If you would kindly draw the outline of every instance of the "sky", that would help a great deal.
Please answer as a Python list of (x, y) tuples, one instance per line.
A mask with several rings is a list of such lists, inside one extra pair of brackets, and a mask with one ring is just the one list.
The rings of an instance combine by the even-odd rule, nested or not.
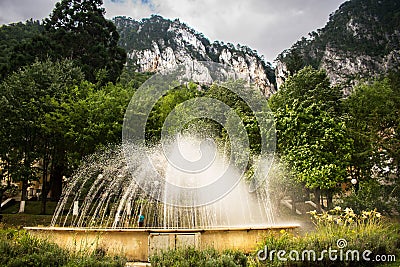
[[(166, 18), (173, 19), (177, 18), (205, 36), (211, 41), (217, 40), (237, 44), (246, 45), (255, 50), (268, 61), (272, 62), (280, 52), (288, 48), (303, 36), (307, 37), (308, 33), (325, 26), (330, 14), (336, 10), (345, 0), (103, 0), (107, 19), (121, 15), (137, 19), (148, 17), (152, 14), (158, 14)], [(56, 0), (0, 0), (0, 24), (6, 24), (26, 20), (31, 18), (40, 20), (48, 16), (54, 7)]]

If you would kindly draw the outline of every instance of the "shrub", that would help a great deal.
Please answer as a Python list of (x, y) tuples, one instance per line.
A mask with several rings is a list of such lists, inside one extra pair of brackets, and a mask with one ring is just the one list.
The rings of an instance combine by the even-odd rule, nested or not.
[(360, 182), (359, 190), (348, 195), (343, 196), (338, 204), (343, 208), (348, 207), (352, 208), (356, 212), (360, 213), (364, 210), (372, 210), (376, 208), (379, 212), (383, 213), (388, 215), (393, 214), (393, 211), (400, 212), (399, 189), (395, 184), (382, 184), (373, 178), (369, 180)]
[(57, 245), (48, 241), (31, 236), (29, 233), (23, 230), (9, 229), (0, 229), (0, 266), (9, 267), (30, 266), (34, 267), (39, 266), (43, 267), (48, 266), (88, 267), (105, 266), (115, 267), (120, 266), (124, 266), (126, 262), (125, 258), (117, 257), (110, 257), (105, 255), (97, 250), (91, 253), (82, 252), (72, 253), (67, 250), (63, 249)]
[[(364, 261), (361, 254), (368, 249), (372, 253), (366, 256), (373, 260), (376, 255), (394, 255), (397, 259), (400, 254), (400, 235), (399, 226), (388, 222), (385, 219), (380, 213), (374, 210), (370, 211), (364, 211), (357, 215), (351, 208), (344, 209), (336, 207), (330, 211), (318, 214), (314, 211), (310, 213), (316, 226), (316, 230), (302, 237), (295, 236), (284, 231), (278, 236), (271, 233), (265, 237), (264, 241), (259, 245), (254, 265), (261, 266), (339, 266), (369, 266), (378, 264), (380, 262), (368, 261)], [(316, 254), (315, 260), (306, 253), (303, 260), (302, 252), (308, 250), (313, 250)], [(277, 254), (278, 250), (284, 250), (286, 254), (280, 256), (288, 260), (285, 262), (278, 259)], [(356, 260), (356, 253), (353, 261), (351, 252), (356, 250), (359, 252), (359, 260)], [(330, 249), (333, 253), (332, 256), (337, 255), (337, 260), (331, 260), (328, 253)], [(275, 254), (270, 255), (272, 250), (275, 250)], [(296, 252), (300, 253), (298, 258)], [(326, 253), (322, 254), (325, 249)], [(261, 256), (261, 260), (257, 257)]]
[(68, 253), (56, 245), (52, 243), (33, 237), (23, 230), (8, 229), (4, 230), (0, 230), (0, 253), (2, 256), (0, 259), (0, 266), (62, 266), (68, 260)]
[(197, 250), (193, 248), (181, 248), (183, 249), (167, 250), (163, 251), (160, 253), (155, 255), (150, 258), (151, 265), (154, 267), (161, 267), (165, 266), (172, 267), (186, 267), (193, 266), (216, 267), (222, 266), (226, 267), (247, 266), (247, 258), (242, 252), (229, 250), (220, 253), (214, 249)]

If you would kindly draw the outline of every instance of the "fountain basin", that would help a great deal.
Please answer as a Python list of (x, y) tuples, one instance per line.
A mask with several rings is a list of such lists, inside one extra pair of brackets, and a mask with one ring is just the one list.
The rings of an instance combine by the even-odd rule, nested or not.
[(169, 229), (147, 228), (79, 228), (57, 227), (25, 227), (25, 229), (33, 235), (53, 242), (64, 248), (75, 251), (92, 251), (95, 249), (99, 249), (110, 255), (122, 254), (130, 261), (148, 261), (149, 257), (162, 250), (186, 247), (194, 247), (198, 249), (214, 248), (219, 251), (230, 249), (240, 250), (246, 253), (252, 252), (265, 235), (272, 232), (279, 234), (281, 230), (292, 231), (300, 226), (298, 225), (276, 225), (272, 226), (238, 227), (232, 228), (220, 227), (205, 229)]

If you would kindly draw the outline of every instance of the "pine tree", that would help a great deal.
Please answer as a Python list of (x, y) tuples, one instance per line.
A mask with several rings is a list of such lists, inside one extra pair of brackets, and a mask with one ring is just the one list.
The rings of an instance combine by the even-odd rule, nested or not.
[(105, 11), (102, 7), (103, 0), (63, 0), (57, 3), (53, 11), (50, 15), (44, 22), (45, 28), (45, 33), (51, 41), (51, 48), (54, 52), (52, 54), (62, 58), (66, 58), (74, 60), (82, 69), (87, 79), (92, 82), (100, 80), (103, 82), (115, 82), (121, 73), (126, 59), (126, 52), (118, 46), (119, 35), (114, 24), (110, 21), (105, 19), (104, 15)]

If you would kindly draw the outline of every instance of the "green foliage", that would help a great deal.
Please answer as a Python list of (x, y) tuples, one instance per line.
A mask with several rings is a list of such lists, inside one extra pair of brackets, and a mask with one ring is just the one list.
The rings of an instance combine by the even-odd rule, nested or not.
[[(113, 23), (104, 18), (104, 11), (101, 0), (92, 1), (82, 0), (64, 0), (57, 3), (52, 13), (49, 17), (44, 20), (44, 26), (37, 23), (30, 22), (23, 26), (14, 26), (9, 29), (16, 32), (16, 40), (20, 34), (21, 41), (13, 45), (13, 38), (9, 36), (10, 43), (6, 48), (5, 52), (9, 52), (9, 57), (3, 65), (0, 65), (0, 70), (3, 77), (17, 70), (21, 67), (29, 65), (36, 60), (44, 61), (49, 58), (55, 61), (65, 59), (73, 60), (75, 65), (79, 66), (85, 75), (86, 79), (94, 83), (99, 81), (104, 84), (110, 81), (115, 83), (122, 72), (123, 66), (126, 60), (126, 52), (118, 46), (119, 35)], [(8, 28), (1, 29), (6, 33)], [(20, 28), (26, 31), (21, 33)]]
[(197, 87), (190, 86), (190, 83), (189, 86), (185, 87), (182, 86), (174, 88), (168, 91), (167, 94), (158, 100), (152, 109), (148, 119), (146, 122), (146, 139), (149, 143), (153, 143), (161, 139), (161, 132), (165, 121), (167, 117), (171, 112), (175, 108), (180, 104), (188, 100), (202, 95), (202, 92), (197, 90)]
[(82, 80), (82, 75), (79, 69), (72, 66), (72, 63), (67, 61), (56, 63), (48, 61), (42, 63), (37, 62), (6, 78), (0, 85), (0, 119), (2, 127), (0, 131), (1, 142), (0, 149), (1, 164), (7, 173), (12, 176), (14, 181), (34, 179), (37, 170), (34, 167), (35, 161), (39, 159), (43, 152), (43, 148), (57, 145), (51, 141), (58, 142), (57, 138), (60, 133), (58, 126), (50, 123), (49, 119), (49, 115), (59, 109), (61, 104), (68, 96), (69, 89)]
[(58, 123), (64, 127), (64, 134), (66, 141), (69, 145), (69, 151), (78, 154), (80, 158), (85, 155), (92, 153), (100, 146), (104, 146), (110, 143), (120, 143), (122, 127), (125, 110), (133, 94), (133, 89), (127, 89), (118, 84), (117, 85), (109, 84), (100, 88), (88, 82), (85, 82), (74, 88), (72, 93), (73, 97), (67, 102), (63, 103), (63, 108), (56, 116), (61, 119)]
[(393, 213), (393, 211), (400, 211), (400, 208), (398, 199), (399, 191), (393, 190), (393, 186), (389, 185), (381, 184), (375, 179), (369, 179), (364, 181), (359, 181), (358, 189), (350, 194), (344, 194), (338, 202), (341, 207), (348, 207), (352, 208), (356, 212), (360, 212), (364, 210), (368, 210), (375, 209), (380, 212), (389, 215)]
[(247, 258), (242, 252), (238, 251), (225, 251), (220, 253), (214, 249), (198, 250), (191, 248), (185, 248), (181, 249), (163, 251), (159, 254), (154, 255), (150, 259), (152, 266), (157, 267), (168, 266), (172, 267), (199, 266), (209, 267), (213, 266), (217, 267), (228, 266), (233, 267), (238, 266), (248, 266), (247, 262)]
[[(394, 255), (398, 257), (400, 253), (400, 245), (399, 241), (400, 235), (399, 226), (388, 222), (379, 213), (374, 210), (355, 213), (349, 208), (343, 209), (336, 207), (330, 211), (318, 214), (314, 211), (310, 212), (316, 225), (316, 230), (301, 237), (292, 234), (282, 230), (280, 235), (272, 234), (267, 235), (259, 246), (257, 251), (267, 249), (267, 259), (263, 261), (257, 261), (255, 265), (260, 266), (336, 266), (348, 266), (368, 266), (380, 264), (374, 261), (365, 262), (361, 256), (364, 250), (371, 250), (370, 260), (376, 255)], [(346, 260), (346, 252), (352, 250), (358, 250), (360, 254), (360, 261), (355, 261)], [(336, 261), (331, 261), (328, 256), (325, 252), (323, 259), (319, 259), (323, 250), (328, 251), (330, 248), (337, 251), (337, 259)], [(302, 252), (307, 250), (313, 250), (316, 254), (316, 260), (307, 261), (307, 257), (302, 262)], [(286, 251), (285, 257), (288, 261), (279, 261), (275, 253), (270, 261), (270, 254), (271, 250), (277, 251), (282, 250)], [(348, 245), (340, 249), (337, 243), (339, 239), (345, 239)], [(295, 259), (290, 259), (297, 257), (294, 253), (289, 257), (289, 251), (295, 251), (299, 252), (299, 261)], [(340, 258), (340, 250), (343, 250), (343, 262)]]
[(44, 30), (43, 25), (38, 21), (29, 20), (24, 23), (21, 22), (8, 25), (2, 25), (0, 28), (0, 79), (4, 79), (6, 75), (12, 72), (15, 68), (10, 64), (14, 59), (15, 54), (13, 54), (14, 49), (22, 43), (29, 42), (31, 38), (39, 34)]
[(310, 67), (306, 67), (287, 80), (282, 89), (270, 99), (270, 104), (275, 116), (277, 132), (278, 151), (293, 171), (294, 178), (310, 188), (333, 189), (346, 178), (346, 169), (351, 150), (352, 140), (347, 137), (346, 128), (343, 120), (338, 116), (340, 111), (339, 98), (340, 100), (339, 88), (331, 87), (325, 72), (315, 70)]
[(94, 252), (87, 254), (79, 252), (73, 253), (61, 248), (55, 244), (48, 241), (31, 236), (30, 234), (23, 230), (5, 229), (0, 229), (0, 253), (2, 256), (0, 259), (0, 265), (6, 267), (29, 266), (33, 267), (56, 266), (80, 267), (93, 266), (124, 266), (126, 261), (125, 259), (118, 257), (113, 258), (105, 255)]
[[(226, 82), (225, 84), (219, 85), (214, 84), (208, 89), (205, 95), (212, 98), (220, 101), (230, 107), (240, 118), (243, 124), (246, 131), (246, 134), (249, 140), (250, 150), (253, 154), (258, 154), (261, 150), (261, 139), (260, 128), (257, 121), (255, 115), (252, 110), (245, 101), (237, 94), (234, 92), (236, 91), (244, 93), (246, 89), (251, 96), (252, 93), (256, 94), (258, 93), (251, 88), (246, 86), (245, 81), (241, 80), (238, 80), (233, 82), (231, 81)], [(219, 113), (220, 115), (225, 117), (224, 120), (227, 120), (227, 124), (230, 123), (236, 123), (229, 120), (231, 119), (230, 114), (224, 114), (221, 110), (221, 112), (216, 111), (213, 113)], [(229, 137), (226, 131), (221, 128), (222, 139), (226, 142), (229, 142)], [(248, 149), (247, 147), (242, 149)], [(244, 143), (242, 139), (242, 143)]]
[(325, 70), (317, 70), (308, 65), (302, 69), (296, 74), (288, 78), (277, 93), (270, 98), (269, 102), (271, 109), (275, 110), (286, 106), (290, 106), (294, 104), (294, 102), (299, 102), (299, 107), (308, 107), (312, 104), (316, 104), (323, 110), (333, 114), (339, 114), (342, 94), (339, 88), (335, 86), (331, 86), (330, 82)]
[(90, 1), (86, 0), (64, 0), (57, 3), (52, 13), (49, 18), (45, 19), (44, 24), (46, 30), (45, 34), (51, 39), (51, 46), (57, 56), (74, 60), (82, 69), (87, 79), (92, 82), (96, 82), (96, 77), (99, 71), (105, 70), (107, 75), (103, 79), (104, 82), (110, 81), (115, 82), (121, 74), (126, 58), (126, 52), (118, 46), (119, 35), (114, 24), (104, 18), (104, 10), (101, 6), (104, 2), (101, 0)]
[[(139, 86), (144, 77), (132, 78), (128, 89), (119, 84), (96, 85), (83, 80), (83, 74), (71, 61), (53, 62), (48, 60), (42, 63), (37, 62), (6, 78), (0, 85), (0, 123), (5, 126), (0, 129), (0, 155), (2, 168), (5, 174), (4, 179), (11, 177), (13, 181), (38, 179), (38, 171), (34, 164), (40, 160), (45, 160), (43, 166), (49, 166), (48, 170), (53, 180), (52, 185), (60, 184), (62, 176), (70, 174), (79, 163), (83, 156), (92, 153), (100, 146), (120, 142), (123, 119), (126, 108), (135, 90), (134, 86)], [(52, 190), (53, 195), (57, 196), (56, 190)], [(57, 192), (61, 195), (61, 187)]]
[[(389, 206), (396, 209), (400, 206), (399, 194), (400, 146), (400, 90), (399, 73), (393, 73), (388, 77), (369, 84), (362, 84), (356, 87), (353, 93), (345, 100), (344, 104), (347, 115), (347, 123), (350, 137), (354, 140), (354, 152), (351, 158), (351, 167), (350, 172), (351, 176), (361, 182), (365, 181), (363, 189), (355, 195), (347, 199), (356, 205), (358, 197), (369, 199), (371, 202), (377, 196), (377, 201), (391, 203)], [(389, 213), (390, 211), (387, 205), (383, 205), (382, 209)], [(376, 182), (368, 182), (369, 179), (376, 179)], [(372, 188), (378, 192), (372, 192)]]
[(351, 142), (347, 137), (343, 123), (337, 121), (334, 117), (323, 111), (319, 110), (317, 106), (315, 104), (305, 109), (298, 109), (293, 112), (289, 111), (285, 114), (278, 114), (277, 120), (282, 120), (284, 127), (280, 130), (278, 138), (286, 139), (277, 145), (282, 149), (282, 158), (290, 164), (295, 174), (296, 178), (310, 188), (316, 188), (331, 189), (336, 187), (339, 182), (343, 181), (346, 176), (346, 162), (350, 155)]

